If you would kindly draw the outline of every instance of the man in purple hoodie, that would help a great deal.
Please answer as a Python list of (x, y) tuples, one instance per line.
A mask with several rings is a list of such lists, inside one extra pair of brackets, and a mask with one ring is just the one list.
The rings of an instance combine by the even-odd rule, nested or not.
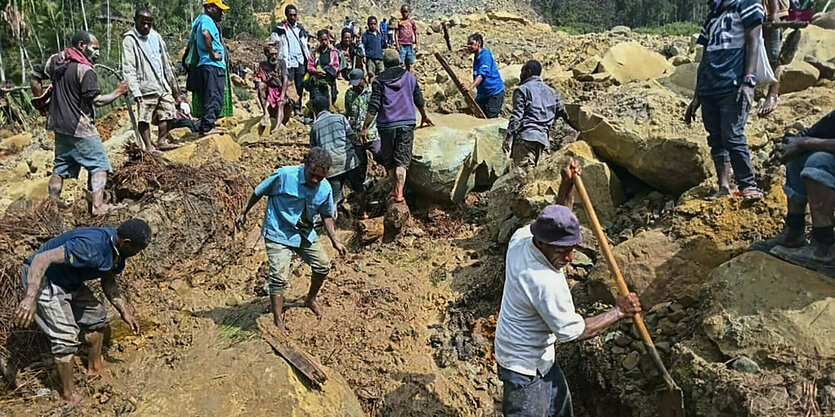
[(361, 134), (362, 140), (365, 144), (368, 129), (375, 119), (381, 142), (380, 157), (392, 183), (393, 200), (396, 204), (404, 201), (403, 193), (407, 169), (411, 162), (416, 118), (414, 108), (417, 107), (421, 115), (421, 126), (435, 126), (427, 115), (424, 106), (425, 102), (416, 78), (402, 67), (399, 54), (395, 50), (387, 49), (383, 55), (383, 63), (385, 70), (374, 79), (372, 86), (372, 92)]

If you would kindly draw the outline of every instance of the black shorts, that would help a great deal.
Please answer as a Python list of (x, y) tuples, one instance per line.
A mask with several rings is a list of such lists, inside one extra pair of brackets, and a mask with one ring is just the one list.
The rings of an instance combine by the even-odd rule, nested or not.
[(505, 93), (504, 91), (486, 98), (482, 100), (477, 100), (477, 103), (484, 113), (486, 118), (490, 119), (498, 117), (501, 111), (504, 101)]
[(400, 167), (407, 167), (411, 164), (415, 125), (408, 125), (387, 129), (382, 129), (378, 128), (380, 139), (380, 159), (384, 168), (388, 170)]

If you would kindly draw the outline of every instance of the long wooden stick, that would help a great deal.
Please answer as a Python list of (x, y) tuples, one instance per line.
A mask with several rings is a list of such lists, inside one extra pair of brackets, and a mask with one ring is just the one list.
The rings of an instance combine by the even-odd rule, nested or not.
[(439, 52), (435, 52), (434, 55), (448, 74), (464, 98), (464, 100), (475, 117), (483, 119), (487, 119), (485, 115), (481, 108), (480, 108), (471, 94), (463, 85), (447, 62), (444, 59)]
[[(579, 175), (574, 177), (574, 184), (577, 191), (581, 198), (583, 206), (587, 214), (600, 249), (614, 277), (621, 295), (625, 296), (629, 294), (629, 290), (620, 270), (607, 239), (600, 224), (582, 180)], [(661, 374), (670, 390), (678, 390), (677, 386), (670, 376), (668, 371), (661, 361), (651, 337), (645, 325), (641, 314), (637, 313), (633, 318), (634, 324)]]

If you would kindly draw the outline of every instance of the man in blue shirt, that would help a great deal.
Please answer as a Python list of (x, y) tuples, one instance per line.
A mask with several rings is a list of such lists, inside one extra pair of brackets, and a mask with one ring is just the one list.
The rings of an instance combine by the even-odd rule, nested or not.
[(365, 67), (369, 73), (367, 74), (369, 82), (377, 75), (384, 71), (383, 58), (383, 50), (387, 48), (386, 36), (384, 32), (379, 31), (377, 27), (377, 18), (371, 15), (367, 20), (367, 25), (368, 29), (363, 33), (361, 38), (363, 47), (365, 52)]
[(21, 273), (21, 279), (26, 292), (15, 314), (15, 324), (23, 328), (28, 327), (34, 319), (50, 341), (63, 388), (62, 397), (67, 403), (76, 404), (81, 400), (73, 379), (73, 357), (81, 344), (79, 340), (80, 326), (86, 329), (85, 341), (90, 345), (87, 372), (91, 375), (104, 376), (105, 372), (101, 353), (104, 334), (109, 329), (109, 322), (105, 308), (83, 282), (100, 278), (103, 292), (135, 334), (139, 334), (139, 327), (130, 305), (121, 295), (115, 277), (124, 270), (126, 259), (139, 253), (151, 242), (152, 230), (144, 220), (132, 219), (121, 224), (118, 228), (79, 228), (58, 236), (46, 242), (38, 251), (24, 262)]
[(226, 63), (226, 55), (221, 36), (216, 23), (222, 21), (224, 11), (229, 9), (221, 0), (204, 0), (204, 13), (198, 16), (193, 22), (190, 36), (197, 47), (199, 61), (196, 75), (198, 88), (194, 93), (200, 95), (202, 106), (202, 115), (199, 125), (199, 133), (203, 135), (217, 133), (214, 129), (215, 123), (219, 116), (223, 106), (226, 86), (225, 79)]
[(704, 47), (704, 53), (698, 68), (695, 95), (685, 114), (685, 123), (690, 124), (698, 108), (702, 106), (702, 116), (717, 174), (719, 186), (716, 196), (730, 195), (730, 172), (732, 167), (740, 195), (747, 200), (761, 199), (764, 195), (757, 187), (750, 161), (750, 153), (744, 132), (749, 110), (754, 98), (754, 89), (757, 84), (755, 72), (763, 18), (763, 8), (761, 0), (711, 0), (707, 18), (697, 42)]
[(474, 54), (473, 67), (473, 82), (469, 85), (468, 90), (477, 89), (476, 102), (482, 110), (487, 118), (497, 118), (501, 110), (503, 104), (505, 89), (503, 81), (499, 72), (492, 54), (490, 50), (484, 47), (484, 41), (481, 34), (476, 33), (469, 36), (467, 43), (468, 51)]
[(311, 284), (305, 303), (317, 316), (322, 316), (321, 308), (316, 301), (316, 297), (330, 271), (331, 264), (314, 228), (314, 219), (317, 214), (322, 216), (326, 231), (335, 249), (344, 256), (348, 251), (338, 238), (334, 226), (335, 210), (330, 183), (325, 179), (333, 162), (328, 152), (320, 147), (314, 147), (307, 154), (304, 165), (281, 167), (254, 189), (246, 206), (236, 219), (236, 226), (241, 227), (245, 224), (248, 211), (265, 195), (268, 199), (261, 234), (264, 238), (269, 265), (269, 273), (265, 289), (270, 298), (276, 327), (283, 334), (287, 333), (283, 317), (284, 295), (290, 284), (292, 254), (296, 254), (312, 268)]

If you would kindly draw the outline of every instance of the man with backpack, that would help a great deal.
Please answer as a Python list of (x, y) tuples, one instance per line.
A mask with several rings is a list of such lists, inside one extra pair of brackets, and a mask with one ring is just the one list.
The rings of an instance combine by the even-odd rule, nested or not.
[(297, 115), (301, 113), (302, 103), (302, 98), (304, 91), (304, 79), (307, 69), (307, 60), (310, 55), (308, 46), (309, 34), (305, 29), (298, 21), (298, 10), (295, 5), (291, 4), (285, 7), (285, 13), (286, 21), (278, 24), (271, 35), (271, 40), (286, 47), (282, 49), (280, 58), (284, 60), (287, 66), (287, 74), (288, 78), (295, 88), (298, 98), (294, 104), (294, 110)]
[[(197, 17), (192, 25), (189, 51), (186, 58), (186, 65), (196, 69), (190, 71), (189, 78), (190, 89), (199, 98), (202, 105), (202, 116), (199, 123), (199, 132), (202, 136), (218, 132), (214, 127), (216, 121), (219, 117), (224, 104), (226, 89), (226, 50), (222, 43), (222, 39), (216, 23), (222, 21), (224, 11), (230, 8), (220, 0), (204, 0), (204, 13)], [(194, 63), (194, 52), (196, 52), (196, 67)]]
[[(159, 33), (152, 28), (153, 18), (150, 11), (143, 6), (135, 11), (134, 21), (135, 27), (125, 33), (122, 46), (122, 66), (125, 79), (138, 106), (138, 129), (147, 150), (152, 153), (178, 148), (168, 142), (168, 133), (176, 111), (175, 102), (180, 93), (175, 73), (171, 67), (165, 43)], [(155, 147), (150, 138), (150, 124), (158, 125), (158, 139)]]

